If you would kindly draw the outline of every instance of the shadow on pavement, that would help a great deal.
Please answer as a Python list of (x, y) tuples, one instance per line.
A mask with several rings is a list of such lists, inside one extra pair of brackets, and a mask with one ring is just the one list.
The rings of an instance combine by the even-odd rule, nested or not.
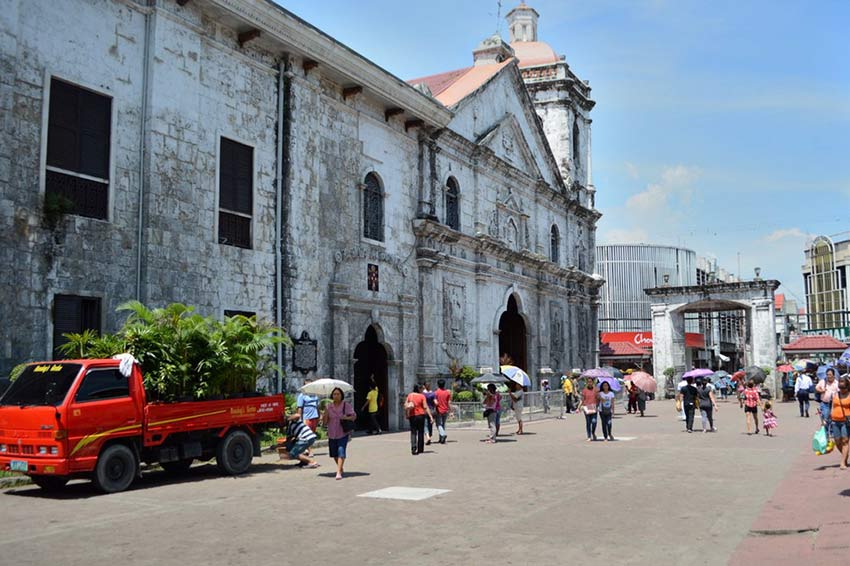
[[(369, 476), (372, 474), (365, 472), (344, 472), (343, 479), (351, 478), (354, 477), (358, 477)], [(335, 478), (336, 472), (329, 472), (325, 473), (316, 474), (320, 477)]]
[[(192, 467), (189, 471), (181, 473), (170, 473), (163, 470), (144, 472), (141, 479), (136, 479), (127, 492), (143, 490), (168, 485), (194, 483), (216, 478), (230, 477), (236, 481), (240, 478), (286, 470), (286, 466), (275, 463), (258, 463), (251, 466), (248, 472), (239, 476), (229, 476), (222, 474), (214, 464), (204, 464)], [(5, 495), (62, 500), (84, 499), (106, 495), (97, 490), (92, 481), (73, 481), (59, 491), (46, 491), (34, 485), (30, 485), (5, 491)]]

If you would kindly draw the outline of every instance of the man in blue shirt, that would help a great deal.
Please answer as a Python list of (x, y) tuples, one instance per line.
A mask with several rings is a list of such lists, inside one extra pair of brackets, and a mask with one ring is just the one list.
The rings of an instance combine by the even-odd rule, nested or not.
[[(298, 417), (315, 433), (317, 428), (319, 417), (319, 410), (318, 405), (319, 401), (318, 396), (301, 393), (299, 393), (296, 400), (296, 408)], [(306, 454), (307, 458), (312, 456), (312, 450), (308, 448)], [(306, 379), (305, 384), (312, 382), (312, 379)]]

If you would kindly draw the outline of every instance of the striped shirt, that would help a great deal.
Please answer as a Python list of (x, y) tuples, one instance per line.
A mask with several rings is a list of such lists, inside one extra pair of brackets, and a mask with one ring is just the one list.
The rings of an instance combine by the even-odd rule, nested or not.
[(301, 420), (300, 420), (290, 422), (287, 433), (289, 437), (295, 438), (297, 442), (309, 443), (316, 439), (316, 434)]

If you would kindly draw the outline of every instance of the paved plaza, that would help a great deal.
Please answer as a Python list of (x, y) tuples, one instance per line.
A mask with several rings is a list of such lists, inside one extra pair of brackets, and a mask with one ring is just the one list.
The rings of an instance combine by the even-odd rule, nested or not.
[(618, 442), (584, 442), (584, 419), (579, 415), (530, 423), (525, 436), (513, 436), (514, 425), (505, 424), (498, 445), (482, 444), (483, 430), (452, 430), (447, 445), (431, 445), (422, 456), (410, 456), (407, 433), (355, 438), (351, 444), (347, 478), (336, 482), (325, 447), (317, 450), (322, 467), (317, 470), (296, 469), (265, 455), (244, 478), (219, 477), (213, 465), (198, 466), (185, 480), (169, 480), (160, 472), (151, 472), (129, 492), (99, 496), (88, 482), (73, 483), (63, 495), (49, 497), (30, 485), (0, 493), (0, 514), (3, 518), (0, 552), (20, 564), (55, 564), (59, 556), (63, 565), (138, 564), (559, 564), (798, 564), (803, 557), (811, 564), (847, 564), (848, 543), (841, 513), (820, 513), (826, 501), (839, 509), (850, 494), (850, 473), (839, 472), (837, 456), (812, 456), (809, 446), (816, 419), (799, 419), (792, 404), (778, 404), (779, 427), (775, 438), (747, 436), (737, 403), (720, 403), (716, 434), (685, 434), (670, 402), (650, 402), (647, 418), (621, 415), (613, 423)]

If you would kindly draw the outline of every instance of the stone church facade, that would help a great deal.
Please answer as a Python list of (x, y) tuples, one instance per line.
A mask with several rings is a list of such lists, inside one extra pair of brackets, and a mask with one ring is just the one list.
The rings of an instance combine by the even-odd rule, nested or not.
[[(123, 318), (114, 307), (133, 298), (158, 307), (173, 300), (195, 305), (202, 314), (253, 313), (284, 325), (294, 337), (307, 333), (317, 341), (317, 373), (354, 381), (359, 396), (373, 373), (390, 400), (382, 417), (391, 429), (402, 425), (400, 400), (414, 382), (447, 374), (450, 363), (496, 368), (500, 354), (508, 353), (535, 378), (541, 368), (587, 367), (596, 364), (596, 310), (600, 278), (593, 275), (596, 220), (590, 156), (590, 90), (548, 46), (536, 40), (537, 12), (522, 4), (508, 15), (511, 42), (489, 37), (475, 50), (473, 67), (405, 83), (288, 12), (264, 0), (75, 0), (71, 12), (48, 0), (13, 0), (0, 17), (0, 106), (5, 114), (0, 147), (0, 251), (6, 268), (0, 274), (2, 320), (17, 322), (0, 329), (0, 373), (21, 361), (50, 357), (64, 330), (114, 330)], [(280, 360), (293, 377), (291, 352), (280, 352)], [(70, 12), (80, 25), (66, 25)]]

